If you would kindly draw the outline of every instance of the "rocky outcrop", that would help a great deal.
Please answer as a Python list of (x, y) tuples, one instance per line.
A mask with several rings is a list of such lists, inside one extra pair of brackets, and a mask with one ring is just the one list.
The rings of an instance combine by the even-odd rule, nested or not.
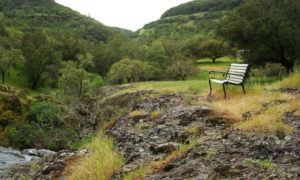
[[(282, 131), (271, 135), (254, 132), (243, 132), (238, 130), (234, 130), (227, 126), (225, 119), (213, 116), (210, 107), (202, 105), (189, 105), (184, 102), (184, 95), (180, 94), (173, 94), (171, 95), (163, 95), (156, 98), (149, 98), (134, 107), (132, 111), (144, 113), (129, 113), (121, 117), (112, 128), (107, 131), (107, 134), (115, 138), (116, 142), (116, 146), (124, 155), (126, 162), (120, 171), (116, 172), (112, 179), (116, 179), (121, 178), (123, 174), (129, 173), (154, 161), (158, 161), (162, 160), (171, 153), (183, 145), (191, 142), (191, 136), (197, 136), (201, 140), (184, 154), (176, 157), (166, 164), (163, 165), (160, 170), (156, 170), (144, 178), (148, 180), (167, 179), (244, 179), (300, 179), (300, 118), (292, 113), (287, 113), (283, 121), (296, 129), (292, 132)], [(263, 111), (274, 104), (266, 104), (261, 111)], [(161, 112), (160, 116), (153, 118), (154, 112)]]
[(294, 132), (279, 132), (274, 135), (259, 134), (254, 132), (243, 132), (236, 130), (224, 130), (220, 132), (218, 136), (214, 137), (208, 136), (201, 142), (196, 145), (185, 154), (179, 158), (175, 159), (158, 172), (148, 175), (145, 179), (149, 180), (164, 179), (300, 179), (300, 124), (300, 117), (292, 114), (289, 112), (283, 120), (291, 125), (295, 128)]
[[(116, 173), (114, 178), (120, 178), (121, 174), (130, 172), (144, 165), (153, 161), (158, 161), (164, 159), (169, 154), (178, 149), (183, 145), (190, 142), (193, 134), (191, 131), (194, 131), (200, 135), (212, 134), (217, 132), (224, 128), (224, 122), (220, 119), (214, 119), (210, 117), (211, 109), (209, 106), (201, 105), (189, 105), (184, 102), (184, 95), (180, 94), (172, 94), (170, 95), (163, 95), (156, 98), (147, 98), (133, 108), (133, 112), (145, 112), (145, 114), (133, 116), (132, 114), (128, 114), (121, 117), (112, 128), (107, 131), (107, 134), (115, 138), (117, 148), (124, 153), (126, 163), (120, 171)], [(153, 116), (159, 112), (160, 116)]]

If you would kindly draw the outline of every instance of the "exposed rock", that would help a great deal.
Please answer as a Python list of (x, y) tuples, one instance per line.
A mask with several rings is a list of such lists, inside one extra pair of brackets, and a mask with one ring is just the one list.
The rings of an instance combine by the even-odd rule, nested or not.
[(285, 93), (298, 94), (300, 93), (300, 88), (282, 88), (273, 90), (272, 91)]
[[(179, 148), (182, 144), (189, 143), (192, 134), (190, 129), (194, 130), (196, 134), (200, 136), (204, 134), (206, 129), (208, 128), (214, 131), (218, 131), (220, 127), (209, 127), (205, 119), (211, 114), (211, 110), (209, 106), (201, 105), (194, 105), (182, 104), (185, 95), (179, 94), (167, 94), (169, 95), (164, 95), (154, 98), (147, 98), (133, 108), (133, 111), (143, 111), (147, 114), (134, 117), (122, 116), (114, 125), (111, 129), (107, 130), (107, 134), (115, 138), (117, 148), (125, 154), (126, 164), (122, 167), (120, 171), (116, 172), (114, 178), (121, 178), (123, 173), (128, 173), (150, 162), (161, 160), (169, 154)], [(161, 112), (160, 116), (154, 119), (149, 115), (154, 112)], [(172, 169), (170, 165), (166, 170)], [(184, 171), (183, 174), (190, 172), (188, 171)]]
[(150, 147), (150, 150), (155, 154), (164, 153), (168, 154), (174, 151), (180, 147), (180, 144), (176, 143), (163, 143), (165, 144), (154, 145)]

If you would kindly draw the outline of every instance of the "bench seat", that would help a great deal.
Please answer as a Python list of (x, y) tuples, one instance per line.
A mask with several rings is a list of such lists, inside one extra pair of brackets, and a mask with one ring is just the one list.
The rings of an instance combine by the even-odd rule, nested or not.
[(211, 81), (212, 82), (218, 83), (223, 85), (224, 97), (226, 100), (226, 92), (225, 85), (229, 84), (236, 85), (241, 85), (243, 89), (244, 94), (245, 94), (244, 81), (245, 81), (248, 70), (248, 64), (238, 64), (232, 63), (234, 64), (231, 64), (227, 72), (211, 71), (208, 73), (220, 73), (224, 75), (226, 77), (223, 79), (218, 79), (210, 78), (209, 80), (210, 90), (210, 94), (208, 94), (211, 95), (212, 91)]

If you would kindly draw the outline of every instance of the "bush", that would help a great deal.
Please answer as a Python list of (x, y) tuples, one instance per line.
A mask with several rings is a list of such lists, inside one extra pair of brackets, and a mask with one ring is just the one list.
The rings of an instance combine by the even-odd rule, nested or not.
[(134, 82), (142, 81), (155, 80), (159, 79), (161, 70), (159, 66), (157, 64), (153, 63), (146, 62), (138, 60), (133, 60), (126, 58), (114, 64), (113, 65), (110, 69), (108, 76), (109, 82), (113, 84), (118, 84)]
[(257, 68), (251, 70), (251, 76), (256, 77), (280, 77), (287, 73), (286, 72), (285, 68), (281, 65), (277, 63), (266, 63), (263, 67)]
[(16, 122), (5, 129), (7, 135), (8, 133), (9, 144), (17, 148), (23, 149), (26, 148), (43, 148), (53, 150), (59, 150), (67, 148), (71, 145), (72, 141), (77, 140), (78, 135), (75, 130), (68, 128), (64, 125), (63, 116), (60, 107), (54, 104), (46, 102), (42, 102), (33, 105), (27, 115), (25, 120), (16, 121)]
[(188, 61), (176, 60), (172, 65), (167, 68), (167, 73), (170, 79), (177, 80), (186, 80), (190, 77), (196, 75), (198, 70), (197, 69), (195, 65), (192, 61)]
[(103, 81), (102, 77), (96, 74), (93, 74), (89, 73), (87, 79), (83, 81), (83, 84), (85, 88), (84, 89), (84, 94), (87, 95), (92, 95), (96, 89), (104, 85), (104, 81)]
[(56, 127), (61, 127), (63, 122), (62, 114), (61, 111), (60, 107), (59, 107), (54, 104), (46, 102), (41, 102), (33, 105), (28, 113), (27, 118), (28, 119), (30, 123), (34, 123), (36, 125), (41, 128), (48, 129), (52, 129)]

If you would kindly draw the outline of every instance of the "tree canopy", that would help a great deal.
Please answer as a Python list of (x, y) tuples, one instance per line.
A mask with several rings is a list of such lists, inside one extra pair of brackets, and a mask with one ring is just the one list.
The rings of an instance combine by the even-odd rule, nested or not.
[(293, 70), (294, 64), (299, 61), (300, 51), (300, 4), (300, 0), (248, 0), (247, 2), (225, 18), (223, 20), (218, 29), (218, 34), (224, 37), (225, 39), (238, 46), (239, 49), (243, 50), (243, 57), (249, 62), (253, 64), (262, 64), (266, 62), (277, 62), (282, 64), (289, 72)]

